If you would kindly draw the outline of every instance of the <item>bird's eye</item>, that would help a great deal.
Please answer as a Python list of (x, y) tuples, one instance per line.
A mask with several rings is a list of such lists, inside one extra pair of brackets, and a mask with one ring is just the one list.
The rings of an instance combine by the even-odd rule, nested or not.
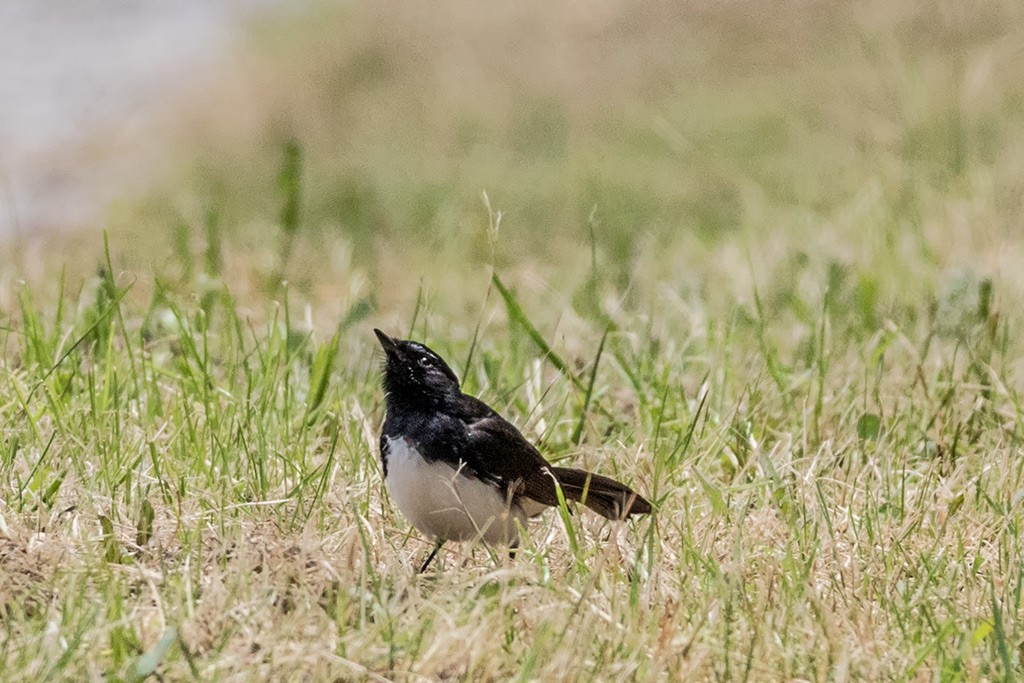
[(428, 368), (431, 364), (430, 357), (425, 356), (421, 356), (418, 361), (421, 367)]

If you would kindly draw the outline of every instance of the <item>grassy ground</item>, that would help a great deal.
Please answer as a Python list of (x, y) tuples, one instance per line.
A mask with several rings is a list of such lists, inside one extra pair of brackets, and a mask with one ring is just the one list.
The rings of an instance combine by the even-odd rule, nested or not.
[[(96, 234), (9, 245), (0, 279), (0, 420), (0, 679), (191, 679), (490, 680), (1013, 680), (1024, 675), (1024, 414), (1024, 225), (1024, 15), (1016, 3), (862, 3), (701, 3), (551, 7), (538, 1), (493, 8), (452, 0), (422, 8), (391, 2), (359, 4), (263, 25), (219, 92), (200, 94), (182, 129), (183, 177), (112, 217), (108, 245)], [(587, 513), (543, 516), (517, 560), (469, 546), (447, 548), (437, 572), (413, 574), (429, 548), (386, 498), (375, 444), (383, 410), (373, 326), (426, 341), (452, 362), (467, 387), (511, 418), (552, 459), (593, 468), (637, 486), (659, 505), (655, 516), (615, 527)]]

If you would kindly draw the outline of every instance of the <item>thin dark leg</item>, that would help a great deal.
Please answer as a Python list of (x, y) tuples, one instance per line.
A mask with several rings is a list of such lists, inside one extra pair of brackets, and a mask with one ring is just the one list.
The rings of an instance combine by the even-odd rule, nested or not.
[(425, 572), (443, 545), (445, 541), (443, 540), (438, 540), (435, 545), (432, 551), (426, 559), (420, 568), (419, 573)]

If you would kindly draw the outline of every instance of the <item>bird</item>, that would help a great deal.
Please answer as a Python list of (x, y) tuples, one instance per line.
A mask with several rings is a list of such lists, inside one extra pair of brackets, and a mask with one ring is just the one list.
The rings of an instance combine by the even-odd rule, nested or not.
[(607, 519), (616, 521), (653, 512), (651, 503), (633, 489), (609, 477), (579, 469), (551, 465), (520, 431), (482, 400), (462, 392), (458, 376), (438, 354), (420, 342), (393, 338), (375, 327), (374, 332), (385, 354), (382, 376), (386, 413), (380, 436), (380, 456), (388, 495), (415, 529), (433, 540), (435, 546), (418, 571), (425, 572), (445, 542), (481, 541), (491, 546), (507, 546), (513, 555), (528, 520), (559, 504), (558, 487), (566, 501), (577, 501)]

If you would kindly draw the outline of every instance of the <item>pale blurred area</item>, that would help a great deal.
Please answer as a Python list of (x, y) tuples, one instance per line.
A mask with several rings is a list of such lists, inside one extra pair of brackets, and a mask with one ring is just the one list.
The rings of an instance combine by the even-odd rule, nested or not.
[(167, 107), (175, 104), (175, 96), (188, 91), (237, 39), (247, 19), (277, 3), (271, 0), (5, 0), (0, 3), (0, 235), (77, 227), (101, 220), (106, 205), (127, 190), (141, 187), (168, 162), (158, 132)]
[[(0, 231), (31, 234), (68, 227), (127, 223), (151, 235), (188, 229), (189, 241), (270, 244), (282, 223), (281, 168), (291, 148), (302, 162), (298, 228), (314, 256), (339, 243), (361, 264), (408, 263), (418, 254), (455, 263), (531, 261), (535, 265), (584, 245), (626, 284), (652, 269), (657, 254), (674, 273), (681, 253), (698, 265), (744, 276), (748, 253), (758, 254), (757, 267), (790, 274), (795, 247), (884, 273), (917, 261), (936, 271), (992, 263), (992, 272), (1019, 271), (1024, 185), (1024, 3), (936, 0), (918, 3), (752, 0), (514, 2), (359, 0), (286, 3), (275, 0), (0, 0)], [(487, 233), (492, 211), (502, 213), (499, 251)], [(148, 214), (115, 211), (143, 195)]]

